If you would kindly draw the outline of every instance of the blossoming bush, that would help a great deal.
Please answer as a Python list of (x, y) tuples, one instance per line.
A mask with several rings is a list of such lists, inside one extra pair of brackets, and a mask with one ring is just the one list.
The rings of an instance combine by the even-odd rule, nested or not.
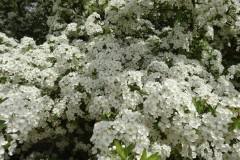
[[(38, 0), (9, 2), (4, 0), (0, 4), (0, 13), (1, 25), (10, 26), (1, 29), (0, 40), (0, 159), (57, 159), (142, 160), (177, 159), (236, 160), (240, 159), (240, 46), (240, 4), (238, 0), (109, 0), (54, 0), (50, 1)], [(17, 29), (12, 28), (20, 21), (25, 21), (30, 22)], [(39, 21), (35, 18), (43, 14)], [(49, 30), (46, 34), (46, 26)], [(39, 23), (38, 28), (34, 25)]]

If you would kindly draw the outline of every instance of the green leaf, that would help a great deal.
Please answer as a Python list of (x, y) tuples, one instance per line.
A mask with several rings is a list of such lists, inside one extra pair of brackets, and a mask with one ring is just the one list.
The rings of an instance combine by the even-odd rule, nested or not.
[(133, 154), (129, 156), (128, 156), (127, 160), (134, 160), (134, 155)]
[(127, 155), (125, 154), (124, 150), (121, 145), (119, 141), (120, 140), (114, 140), (114, 144), (116, 147), (116, 151), (118, 154), (122, 159), (122, 160), (126, 160), (127, 159)]
[(35, 63), (30, 63), (31, 66), (35, 68), (38, 68), (38, 65), (34, 64)]
[(198, 113), (202, 114), (210, 112), (215, 116), (216, 112), (216, 107), (212, 107), (212, 106), (207, 104), (206, 101), (207, 100), (198, 100), (198, 101), (195, 99), (193, 99), (193, 103), (195, 106), (198, 112)]
[(125, 149), (125, 154), (128, 155), (129, 155), (129, 152), (130, 154), (135, 147), (136, 145), (136, 143), (132, 143), (127, 147)]
[(234, 122), (230, 123), (229, 124), (229, 128), (227, 128), (231, 131), (232, 131), (237, 128), (239, 128), (240, 130), (240, 118), (236, 117), (233, 117), (232, 120)]
[(110, 121), (110, 120), (106, 113), (104, 114), (103, 114), (101, 118), (103, 119), (101, 120), (109, 121)]
[(142, 95), (148, 95), (148, 93), (140, 88), (136, 83), (132, 83), (134, 84), (129, 84), (128, 87), (129, 87), (131, 92), (137, 91)]
[(3, 98), (5, 99), (0, 98), (0, 104), (6, 100), (9, 98)]
[(79, 83), (77, 86), (76, 85), (74, 89), (77, 91), (81, 92), (85, 92), (85, 90), (84, 86)]
[(139, 90), (139, 93), (142, 95), (148, 95), (148, 93), (147, 92), (143, 90)]
[(146, 159), (147, 160), (160, 160), (162, 158), (157, 154), (159, 153), (155, 153), (153, 154)]
[(138, 91), (142, 89), (135, 83), (131, 84), (127, 86), (129, 87), (131, 92), (136, 91)]
[(114, 120), (114, 119), (117, 115), (117, 113), (111, 112), (106, 112), (108, 113), (104, 113), (102, 116), (102, 119), (106, 121), (109, 121)]
[(141, 159), (139, 160), (160, 160), (161, 159), (160, 155), (157, 154), (159, 153), (155, 153), (150, 156), (147, 158), (147, 152), (145, 148), (143, 152), (142, 151)]
[(5, 84), (7, 80), (7, 78), (5, 77), (0, 77), (0, 84)]
[(201, 105), (201, 101), (196, 101), (196, 99), (194, 99), (193, 102), (198, 112), (198, 113), (203, 114), (204, 112), (204, 108), (202, 104)]
[(57, 60), (55, 57), (49, 57), (45, 60), (47, 61), (54, 64), (58, 61)]
[(208, 41), (203, 41), (202, 44), (202, 46), (204, 50), (208, 50), (209, 45)]
[(118, 12), (118, 8), (114, 6), (113, 7), (112, 5), (111, 10)]
[(6, 125), (4, 120), (0, 120), (0, 132)]
[(142, 151), (141, 159), (139, 160), (147, 160), (147, 153), (145, 148), (143, 152)]

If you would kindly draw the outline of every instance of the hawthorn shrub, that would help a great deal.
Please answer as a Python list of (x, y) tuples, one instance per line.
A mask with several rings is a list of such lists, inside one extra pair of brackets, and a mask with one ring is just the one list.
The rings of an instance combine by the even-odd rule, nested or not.
[(240, 2), (236, 0), (50, 0), (18, 0), (14, 1), (2, 0), (0, 6), (0, 159), (25, 159), (29, 160), (46, 159), (57, 160), (64, 159), (131, 160), (178, 160), (182, 159), (231, 160), (236, 160), (240, 159), (240, 27)]

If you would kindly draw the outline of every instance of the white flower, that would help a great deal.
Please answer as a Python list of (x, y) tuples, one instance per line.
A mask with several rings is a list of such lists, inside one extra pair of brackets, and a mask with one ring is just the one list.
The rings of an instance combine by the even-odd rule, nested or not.
[(211, 38), (212, 40), (214, 37), (214, 30), (212, 26), (207, 26), (207, 31), (206, 36)]
[(71, 23), (67, 25), (66, 31), (69, 32), (73, 32), (77, 31), (77, 23)]
[(0, 145), (3, 146), (7, 144), (9, 142), (5, 141), (4, 137), (0, 136)]
[(159, 153), (160, 156), (161, 154), (161, 158), (164, 159), (165, 159), (170, 156), (171, 151), (171, 147), (167, 145), (163, 144), (164, 145), (157, 144), (159, 143), (154, 143), (152, 147), (152, 153), (157, 153), (155, 152)]
[(93, 12), (87, 19), (85, 23), (85, 28), (87, 32), (88, 35), (93, 35), (97, 33), (102, 33), (103, 31), (102, 27), (97, 22), (96, 24), (97, 19), (100, 19), (100, 15), (95, 12)]

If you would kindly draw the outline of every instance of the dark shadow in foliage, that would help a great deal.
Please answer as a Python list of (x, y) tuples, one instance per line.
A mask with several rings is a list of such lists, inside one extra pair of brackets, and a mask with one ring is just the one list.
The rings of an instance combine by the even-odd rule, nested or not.
[(52, 15), (52, 2), (48, 0), (1, 0), (0, 3), (0, 32), (6, 33), (8, 36), (13, 37), (19, 40), (23, 37), (26, 36), (34, 38), (35, 41), (36, 39), (37, 44), (39, 44), (43, 43), (46, 39), (45, 37), (48, 33), (49, 29), (47, 23), (47, 18)]

